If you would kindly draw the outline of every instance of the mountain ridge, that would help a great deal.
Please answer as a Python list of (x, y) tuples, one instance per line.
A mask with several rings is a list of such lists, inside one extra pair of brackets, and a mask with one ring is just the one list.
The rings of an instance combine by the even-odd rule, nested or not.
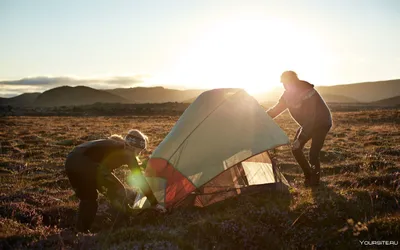
[(34, 93), (24, 93), (20, 95), (8, 98), (0, 98), (0, 105), (8, 105), (27, 106), (32, 105), (36, 99), (41, 93), (37, 92), (32, 92)]
[(184, 90), (170, 89), (159, 86), (155, 87), (146, 87), (124, 88), (119, 88), (115, 89), (105, 90), (106, 91), (113, 94), (118, 95), (126, 99), (131, 103), (153, 103), (176, 102), (182, 102), (187, 99), (191, 98), (196, 97), (206, 90), (200, 90), (194, 89)]
[(389, 98), (379, 100), (371, 103), (372, 105), (385, 106), (400, 106), (400, 95), (398, 96), (397, 96)]
[(65, 86), (55, 88), (51, 89), (44, 92), (37, 97), (33, 104), (35, 106), (75, 106), (88, 104), (92, 104), (97, 102), (112, 103), (127, 103), (127, 100), (119, 96), (114, 95), (110, 93), (95, 89), (85, 86), (77, 86), (75, 87)]
[[(0, 98), (0, 105), (23, 106), (73, 106), (91, 104), (99, 102), (106, 103), (155, 103), (178, 102), (191, 103), (198, 95), (207, 90), (197, 89), (191, 89), (185, 90), (171, 89), (159, 86), (153, 87), (140, 87), (126, 88), (104, 89), (97, 89), (86, 86), (78, 86), (74, 87), (68, 86), (62, 86), (47, 90), (42, 93), (26, 93), (10, 98)], [(400, 78), (394, 80), (390, 80), (337, 85), (331, 86), (317, 86), (315, 87), (328, 103), (371, 103), (386, 99), (395, 98), (386, 102), (382, 101), (380, 105), (395, 103), (396, 103), (396, 96), (400, 96)], [(276, 102), (283, 92), (283, 88), (276, 88), (268, 92), (259, 93), (252, 95), (260, 102)]]

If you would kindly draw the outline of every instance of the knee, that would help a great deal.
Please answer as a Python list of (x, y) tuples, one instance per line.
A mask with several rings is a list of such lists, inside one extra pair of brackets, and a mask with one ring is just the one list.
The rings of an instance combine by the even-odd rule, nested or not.
[(309, 154), (310, 160), (318, 161), (319, 159), (319, 153), (321, 152), (318, 152), (320, 151), (316, 152), (312, 150), (310, 150)]
[(295, 149), (291, 149), (293, 155), (296, 155), (303, 154), (303, 148), (302, 147)]
[(84, 210), (89, 211), (97, 210), (98, 204), (96, 199), (84, 199), (86, 200), (81, 200), (79, 206), (79, 208)]
[(319, 157), (317, 157), (310, 155), (309, 159), (311, 160), (309, 160), (311, 164), (315, 165), (319, 165), (320, 163)]
[(96, 214), (98, 207), (98, 205), (97, 200), (81, 200), (79, 205), (78, 216), (78, 220), (82, 220), (81, 221), (86, 223), (83, 224), (91, 224), (92, 218), (94, 218)]

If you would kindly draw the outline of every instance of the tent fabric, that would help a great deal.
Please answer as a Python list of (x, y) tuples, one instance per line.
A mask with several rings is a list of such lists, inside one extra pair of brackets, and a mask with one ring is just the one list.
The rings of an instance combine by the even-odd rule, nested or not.
[(288, 191), (289, 184), (282, 174), (276, 169), (267, 152), (264, 152), (239, 163), (227, 170), (223, 172), (194, 192), (187, 196), (187, 198), (176, 205), (192, 205), (202, 207), (245, 193), (260, 192), (267, 190), (280, 191)]
[[(164, 197), (160, 201), (167, 207), (172, 207), (182, 202), (190, 196), (195, 197), (190, 203), (201, 206), (212, 203), (216, 200), (222, 200), (225, 196), (236, 195), (241, 192), (243, 187), (281, 182), (283, 176), (279, 176), (266, 151), (285, 144), (289, 143), (288, 137), (270, 117), (254, 98), (241, 89), (216, 89), (202, 93), (184, 112), (170, 132), (155, 150), (151, 156), (146, 169), (146, 175), (153, 191), (164, 193)], [(160, 186), (151, 178), (160, 178), (165, 180), (165, 190), (161, 190)], [(225, 194), (204, 196), (216, 192)], [(204, 195), (192, 196), (197, 192)]]
[(170, 164), (166, 160), (158, 158), (154, 158), (149, 161), (146, 173), (148, 182), (154, 193), (164, 191), (164, 186), (160, 186), (158, 180), (153, 178), (156, 177), (161, 178), (165, 180), (166, 184), (165, 189), (165, 196), (163, 200), (157, 200), (162, 203), (164, 203), (167, 207), (182, 199), (189, 193), (193, 192), (196, 188), (190, 181), (189, 179), (177, 170)]

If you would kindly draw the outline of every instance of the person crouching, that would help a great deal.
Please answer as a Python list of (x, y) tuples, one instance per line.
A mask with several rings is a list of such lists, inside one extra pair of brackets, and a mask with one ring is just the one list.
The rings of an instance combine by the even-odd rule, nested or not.
[(139, 174), (140, 189), (148, 199), (152, 207), (162, 213), (166, 212), (165, 208), (158, 203), (147, 182), (140, 170), (138, 156), (142, 150), (147, 149), (148, 137), (138, 130), (134, 129), (129, 131), (124, 138), (118, 135), (113, 135), (106, 139), (102, 139), (90, 141), (77, 146), (68, 155), (65, 164), (66, 172), (71, 185), (80, 201), (77, 215), (76, 230), (80, 232), (88, 232), (95, 218), (98, 206), (97, 200), (98, 196), (98, 191), (104, 193), (114, 207), (118, 209), (122, 214), (126, 214), (130, 209), (127, 202), (127, 190), (122, 183), (111, 171), (123, 165), (128, 165), (131, 171)]

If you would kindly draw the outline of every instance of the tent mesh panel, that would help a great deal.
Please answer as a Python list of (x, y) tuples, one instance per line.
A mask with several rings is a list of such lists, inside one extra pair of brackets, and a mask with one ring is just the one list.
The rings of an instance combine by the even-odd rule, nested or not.
[[(204, 185), (193, 192), (185, 199), (174, 205), (178, 206), (192, 205), (202, 207), (210, 205), (214, 203), (234, 197), (240, 194), (252, 192), (257, 192), (263, 190), (274, 188), (276, 183), (271, 183), (259, 185), (253, 185), (249, 184), (249, 176), (247, 176), (242, 163), (239, 163), (226, 170)], [(267, 152), (263, 152), (248, 159), (242, 162), (257, 163), (265, 163), (272, 164), (273, 173), (275, 181), (280, 181), (276, 174), (274, 165), (271, 160)]]

